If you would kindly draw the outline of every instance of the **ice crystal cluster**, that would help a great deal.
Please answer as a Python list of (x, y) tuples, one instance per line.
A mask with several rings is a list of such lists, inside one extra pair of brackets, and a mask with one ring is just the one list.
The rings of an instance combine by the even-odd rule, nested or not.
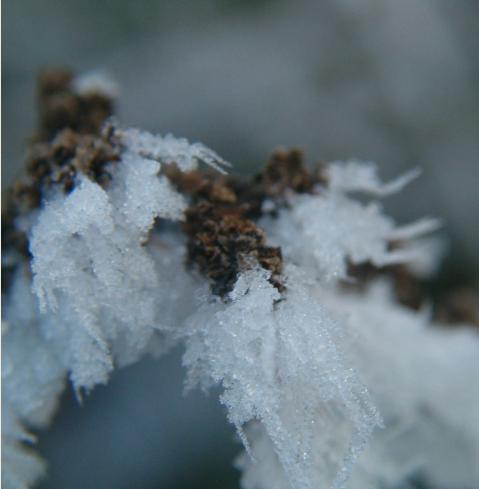
[[(430, 273), (437, 247), (423, 236), (439, 226), (433, 218), (400, 227), (383, 212), (379, 199), (402, 189), (418, 172), (412, 172), (385, 185), (379, 181), (374, 164), (354, 161), (327, 165), (328, 184), (316, 182), (312, 191), (300, 193), (287, 188), (280, 199), (265, 197), (257, 224), (267, 235), (267, 244), (282, 249), (281, 288), (271, 280), (271, 271), (253, 256), (242, 258), (233, 288), (220, 295), (212, 293), (209, 280), (192, 264), (186, 265), (187, 244), (182, 227), (192, 195), (181, 191), (166, 174), (169, 166), (186, 175), (203, 162), (221, 172), (228, 164), (207, 147), (170, 136), (163, 137), (136, 130), (115, 128), (115, 141), (120, 156), (106, 167), (112, 179), (104, 186), (82, 173), (75, 174), (74, 188), (68, 194), (51, 185), (39, 208), (17, 218), (15, 225), (28, 235), (31, 262), (18, 260), (12, 281), (4, 298), (2, 378), (3, 384), (2, 478), (5, 489), (31, 487), (44, 470), (42, 461), (31, 449), (30, 428), (46, 427), (52, 420), (60, 394), (70, 382), (78, 397), (107, 381), (114, 370), (149, 354), (158, 356), (180, 342), (183, 346), (187, 388), (222, 386), (221, 400), (246, 449), (235, 462), (242, 472), (241, 484), (244, 489), (338, 489), (410, 487), (408, 481), (423, 480), (437, 488), (479, 487), (479, 335), (472, 327), (444, 328), (433, 324), (427, 304), (417, 311), (399, 304), (394, 295), (392, 278), (385, 273), (356, 288), (349, 267), (372, 263), (377, 268), (403, 263), (414, 273)], [(3, 260), (16, 260), (7, 251)]]

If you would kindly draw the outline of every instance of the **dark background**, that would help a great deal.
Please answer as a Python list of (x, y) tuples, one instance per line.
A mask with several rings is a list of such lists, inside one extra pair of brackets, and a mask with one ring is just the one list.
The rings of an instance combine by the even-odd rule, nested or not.
[[(256, 172), (276, 146), (299, 146), (305, 150), (308, 162), (354, 158), (376, 161), (384, 179), (419, 165), (425, 173), (408, 190), (384, 203), (400, 223), (425, 215), (444, 217), (443, 237), (449, 243), (450, 255), (438, 279), (443, 284), (475, 281), (478, 275), (479, 93), (479, 2), (472, 0), (338, 0), (250, 1), (228, 0), (190, 1), (67, 0), (3, 0), (2, 155), (3, 188), (21, 171), (26, 138), (34, 131), (34, 81), (40, 67), (66, 65), (77, 71), (103, 69), (116, 78), (121, 89), (118, 112), (121, 123), (204, 142), (234, 164), (235, 172)], [(113, 488), (234, 487), (238, 476), (230, 461), (239, 449), (216, 396), (194, 393), (183, 399), (179, 350), (159, 361), (148, 360), (115, 375), (107, 388), (97, 388), (81, 407), (67, 394), (64, 405), (51, 430), (41, 437), (40, 448), (51, 464), (50, 477), (41, 487), (70, 489)]]

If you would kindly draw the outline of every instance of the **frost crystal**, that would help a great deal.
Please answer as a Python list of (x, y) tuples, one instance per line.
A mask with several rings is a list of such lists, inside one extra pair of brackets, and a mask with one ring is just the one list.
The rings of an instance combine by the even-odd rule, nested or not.
[(232, 166), (211, 150), (201, 143), (195, 143), (191, 144), (184, 138), (179, 139), (170, 134), (163, 137), (154, 135), (146, 131), (142, 131), (137, 129), (128, 129), (120, 132), (121, 141), (132, 154), (136, 154), (151, 159), (161, 161), (165, 163), (176, 163), (182, 171), (188, 171), (196, 168), (196, 164), (201, 161), (206, 163), (222, 173), (225, 173), (224, 166), (229, 167)]
[(384, 184), (378, 179), (376, 164), (369, 162), (361, 162), (352, 160), (344, 163), (340, 162), (333, 162), (329, 165), (330, 189), (344, 192), (361, 192), (380, 197), (389, 195), (398, 192), (409, 183), (420, 175), (420, 169), (414, 169), (392, 181)]
[[(222, 386), (221, 401), (247, 449), (237, 460), (244, 489), (393, 488), (417, 477), (444, 488), (479, 486), (479, 390), (474, 376), (479, 367), (479, 337), (473, 329), (455, 330), (432, 326), (427, 310), (414, 311), (398, 304), (393, 296), (391, 276), (378, 274), (380, 268), (399, 263), (424, 276), (434, 268), (441, 246), (422, 236), (436, 229), (439, 221), (430, 218), (397, 227), (375, 198), (396, 192), (417, 175), (416, 170), (387, 184), (381, 184), (371, 163), (334, 163), (328, 166), (329, 183), (311, 177), (301, 165), (301, 153), (281, 153), (249, 187), (223, 177), (203, 177), (195, 170), (200, 160), (221, 171), (227, 163), (204, 145), (136, 130), (114, 128), (101, 142), (111, 146), (115, 161), (97, 160), (97, 153), (80, 153), (83, 159), (70, 162), (73, 176), (62, 191), (64, 173), (56, 181), (40, 181), (41, 205), (15, 217), (14, 231), (27, 234), (32, 263), (19, 256), (19, 244), (6, 251), (3, 262), (14, 270), (12, 282), (4, 299), (2, 378), (3, 382), (3, 482), (6, 488), (30, 487), (43, 471), (42, 462), (25, 445), (34, 441), (27, 428), (46, 426), (51, 420), (68, 376), (78, 395), (106, 381), (114, 368), (130, 364), (146, 354), (160, 355), (178, 342), (185, 346), (183, 363), (187, 371), (186, 388)], [(376, 278), (360, 288), (345, 288), (345, 282), (353, 282), (349, 266), (367, 265), (378, 271)], [(210, 279), (234, 284), (218, 296), (197, 270), (207, 269)], [(210, 267), (194, 267), (197, 256), (210, 260)], [(68, 144), (72, 135), (68, 133), (51, 144)], [(366, 194), (370, 201), (354, 199), (356, 193)], [(77, 91), (90, 85), (76, 80)], [(175, 176), (164, 171), (175, 163)], [(187, 219), (184, 229), (174, 223)], [(190, 267), (184, 264), (188, 248)]]
[[(351, 199), (337, 190), (315, 196), (303, 195), (295, 196), (291, 201), (291, 209), (281, 211), (279, 219), (267, 218), (261, 223), (274, 243), (281, 246), (285, 255), (295, 263), (309, 269), (316, 269), (319, 278), (327, 281), (347, 278), (347, 259), (354, 264), (370, 262), (379, 267), (397, 263), (406, 263), (414, 257), (414, 250), (407, 248), (391, 251), (388, 246), (391, 241), (398, 239), (410, 239), (418, 237), (437, 228), (440, 222), (435, 219), (425, 219), (409, 226), (395, 227), (393, 220), (382, 213), (380, 205), (376, 202), (371, 202), (365, 205)], [(310, 246), (305, 246), (306, 241)]]
[(190, 382), (194, 380), (205, 385), (219, 383), (225, 388), (221, 400), (227, 406), (230, 420), (236, 426), (248, 447), (247, 435), (242, 432), (243, 424), (258, 419), (288, 478), (294, 488), (335, 487), (344, 482), (349, 467), (370, 435), (373, 428), (381, 422), (367, 391), (341, 350), (341, 336), (345, 333), (317, 300), (313, 286), (304, 285), (305, 277), (296, 270), (291, 271), (286, 299), (274, 306), (274, 302), (280, 298), (263, 270), (254, 270), (240, 276), (227, 304), (204, 304), (190, 320), (184, 362), (190, 373)]
[(72, 83), (74, 91), (81, 95), (87, 95), (98, 94), (106, 96), (106, 97), (115, 98), (119, 95), (119, 88), (116, 82), (107, 74), (101, 71), (94, 71), (85, 73), (74, 78)]

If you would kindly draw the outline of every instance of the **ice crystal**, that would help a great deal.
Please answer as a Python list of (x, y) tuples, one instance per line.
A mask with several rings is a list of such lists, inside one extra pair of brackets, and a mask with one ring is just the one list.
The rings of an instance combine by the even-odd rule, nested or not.
[(80, 75), (74, 78), (72, 83), (74, 91), (81, 95), (87, 95), (98, 94), (115, 99), (119, 94), (119, 88), (115, 80), (110, 77), (107, 73), (100, 71), (92, 71)]
[[(265, 218), (262, 223), (274, 243), (281, 246), (285, 255), (295, 263), (309, 269), (316, 269), (318, 277), (328, 281), (347, 278), (347, 259), (356, 264), (370, 262), (377, 266), (383, 266), (398, 263), (406, 263), (414, 258), (414, 247), (390, 251), (389, 245), (393, 240), (416, 238), (437, 228), (440, 222), (435, 219), (425, 219), (408, 226), (396, 227), (393, 220), (384, 214), (379, 203), (375, 201), (364, 204), (351, 199), (335, 188), (329, 192), (313, 196), (307, 195), (296, 195), (291, 200), (291, 209), (281, 210), (279, 219)], [(306, 241), (310, 246), (305, 246)]]
[[(180, 220), (186, 205), (185, 199), (173, 189), (166, 177), (158, 175), (162, 163), (141, 155), (139, 148), (148, 148), (159, 159), (163, 158), (155, 147), (170, 154), (169, 143), (164, 144), (161, 137), (152, 145), (153, 136), (148, 134), (149, 145), (140, 139), (137, 146), (128, 144), (128, 138), (121, 135), (122, 143), (126, 147), (116, 171), (114, 180), (107, 191), (85, 177), (80, 177), (77, 187), (69, 196), (58, 196), (46, 204), (31, 232), (30, 247), (32, 253), (33, 289), (39, 300), (41, 310), (61, 311), (62, 325), (51, 324), (50, 328), (61, 328), (71, 341), (61, 349), (65, 365), (68, 365), (74, 386), (90, 389), (97, 383), (106, 383), (115, 362), (126, 363), (134, 360), (149, 347), (159, 320), (157, 291), (160, 287), (161, 274), (149, 248), (144, 246), (144, 240), (157, 218)], [(120, 349), (116, 360), (111, 355), (112, 342), (128, 335), (128, 348)], [(182, 140), (181, 158), (186, 159), (187, 148)]]
[(225, 388), (221, 400), (227, 406), (229, 419), (236, 426), (248, 447), (247, 436), (241, 429), (248, 421), (257, 420), (261, 423), (292, 486), (297, 488), (329, 487), (343, 482), (347, 470), (375, 426), (380, 424), (380, 419), (366, 389), (342, 352), (340, 337), (345, 333), (317, 300), (311, 286), (305, 285), (305, 278), (296, 270), (291, 270), (286, 299), (274, 306), (280, 295), (269, 282), (264, 270), (253, 270), (240, 276), (230, 297), (231, 303), (204, 304), (190, 320), (184, 362), (190, 373), (190, 379), (202, 383), (209, 379), (211, 384), (220, 384)]
[(129, 152), (135, 154), (155, 160), (161, 161), (165, 163), (176, 163), (182, 171), (193, 170), (198, 162), (205, 162), (220, 172), (225, 173), (224, 167), (230, 167), (231, 165), (213, 151), (205, 146), (201, 143), (195, 143), (191, 144), (184, 138), (179, 139), (170, 134), (163, 136), (154, 135), (146, 131), (142, 131), (137, 129), (127, 129), (120, 132), (120, 136), (123, 143)]
[[(235, 462), (243, 470), (242, 485), (245, 489), (291, 488), (295, 489), (396, 487), (411, 477), (422, 477), (442, 487), (478, 487), (479, 394), (473, 374), (478, 370), (479, 340), (476, 331), (447, 330), (432, 326), (426, 310), (415, 312), (399, 305), (391, 296), (389, 278), (373, 282), (362, 292), (344, 289), (349, 265), (369, 263), (377, 267), (403, 263), (424, 274), (432, 269), (431, 257), (438, 246), (421, 237), (439, 225), (433, 218), (398, 227), (375, 199), (396, 192), (417, 175), (415, 171), (385, 185), (379, 181), (374, 165), (355, 162), (329, 164), (329, 184), (302, 194), (287, 191), (272, 208), (276, 215), (264, 215), (257, 223), (266, 231), (270, 245), (281, 246), (283, 261), (281, 283), (271, 280), (271, 271), (243, 249), (234, 288), (222, 298), (213, 294), (205, 277), (184, 265), (185, 243), (179, 226), (171, 223), (182, 220), (191, 198), (174, 186), (163, 170), (173, 162), (180, 171), (191, 172), (201, 160), (220, 171), (227, 163), (205, 146), (169, 136), (164, 137), (133, 129), (115, 129), (115, 143), (119, 148), (119, 159), (107, 167), (112, 180), (104, 186), (79, 172), (70, 193), (48, 190), (41, 208), (15, 221), (29, 235), (32, 281), (26, 263), (19, 263), (5, 299), (2, 362), (4, 421), (2, 437), (5, 487), (18, 488), (30, 486), (42, 471), (41, 462), (26, 449), (24, 441), (32, 442), (26, 429), (49, 424), (68, 375), (78, 395), (107, 380), (113, 369), (133, 362), (146, 354), (161, 354), (174, 344), (183, 343), (188, 388), (222, 386), (221, 401), (248, 451)], [(243, 211), (224, 207), (225, 216)], [(202, 236), (202, 246), (209, 246), (213, 238)], [(358, 192), (373, 200), (355, 200)], [(216, 229), (213, 221), (206, 230)]]
[(414, 169), (392, 181), (384, 184), (380, 181), (377, 175), (377, 168), (375, 164), (371, 162), (362, 162), (354, 160), (346, 162), (331, 162), (328, 169), (330, 180), (330, 189), (337, 190), (343, 192), (358, 192), (367, 193), (374, 196), (383, 197), (398, 192), (409, 183), (420, 175), (420, 169)]

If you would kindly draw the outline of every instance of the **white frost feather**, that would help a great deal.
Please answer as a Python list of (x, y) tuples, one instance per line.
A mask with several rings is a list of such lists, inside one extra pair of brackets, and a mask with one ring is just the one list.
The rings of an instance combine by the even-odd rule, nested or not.
[(226, 173), (223, 167), (230, 167), (231, 165), (213, 151), (201, 143), (190, 143), (184, 138), (177, 138), (170, 134), (164, 136), (158, 135), (154, 135), (148, 132), (137, 129), (127, 129), (117, 131), (122, 142), (129, 152), (148, 158), (169, 164), (176, 163), (182, 171), (194, 170), (197, 166), (198, 162), (204, 162), (222, 173)]
[(403, 175), (387, 183), (382, 183), (377, 176), (377, 166), (371, 162), (362, 162), (355, 160), (351, 160), (347, 162), (332, 162), (328, 167), (329, 187), (332, 191), (365, 193), (373, 196), (382, 197), (395, 193), (401, 190), (412, 181), (418, 177), (421, 173), (419, 169), (414, 169)]
[[(6, 301), (5, 314), (9, 326), (3, 329), (3, 401), (7, 415), (2, 438), (5, 488), (23, 488), (32, 484), (42, 471), (41, 461), (25, 451), (21, 442), (29, 436), (25, 427), (49, 423), (67, 373), (78, 391), (106, 381), (114, 367), (132, 363), (147, 353), (160, 354), (179, 341), (186, 346), (183, 362), (188, 370), (187, 387), (222, 385), (222, 402), (254, 460), (244, 454), (236, 464), (243, 469), (242, 486), (246, 489), (311, 489), (349, 486), (353, 489), (399, 485), (411, 476), (423, 476), (444, 488), (477, 487), (479, 476), (473, 461), (479, 458), (478, 406), (479, 396), (473, 376), (478, 369), (479, 341), (476, 334), (432, 329), (425, 314), (405, 310), (389, 299), (387, 284), (379, 284), (364, 296), (348, 295), (337, 284), (347, 276), (347, 264), (370, 261), (378, 266), (405, 261), (424, 273), (432, 268), (430, 244), (415, 239), (437, 228), (438, 222), (430, 219), (399, 227), (383, 213), (379, 202), (360, 203), (348, 195), (356, 191), (379, 197), (396, 192), (417, 175), (416, 170), (386, 185), (379, 182), (373, 165), (354, 162), (330, 166), (330, 189), (315, 195), (291, 195), (288, 208), (280, 211), (278, 219), (263, 218), (261, 222), (273, 244), (282, 246), (287, 290), (282, 296), (268, 281), (268, 273), (259, 268), (243, 272), (226, 302), (212, 296), (206, 283), (187, 271), (183, 264), (184, 244), (178, 232), (152, 229), (157, 218), (180, 221), (187, 202), (160, 173), (161, 165), (175, 163), (184, 172), (195, 168), (200, 160), (220, 170), (227, 163), (200, 143), (129, 129), (116, 131), (123, 149), (120, 161), (112, 165), (112, 181), (106, 190), (83, 177), (69, 196), (51, 196), (37, 216), (23, 221), (30, 229), (34, 299), (26, 273), (18, 273)], [(393, 240), (407, 241), (393, 252), (388, 245)], [(385, 430), (376, 429), (384, 418)]]

